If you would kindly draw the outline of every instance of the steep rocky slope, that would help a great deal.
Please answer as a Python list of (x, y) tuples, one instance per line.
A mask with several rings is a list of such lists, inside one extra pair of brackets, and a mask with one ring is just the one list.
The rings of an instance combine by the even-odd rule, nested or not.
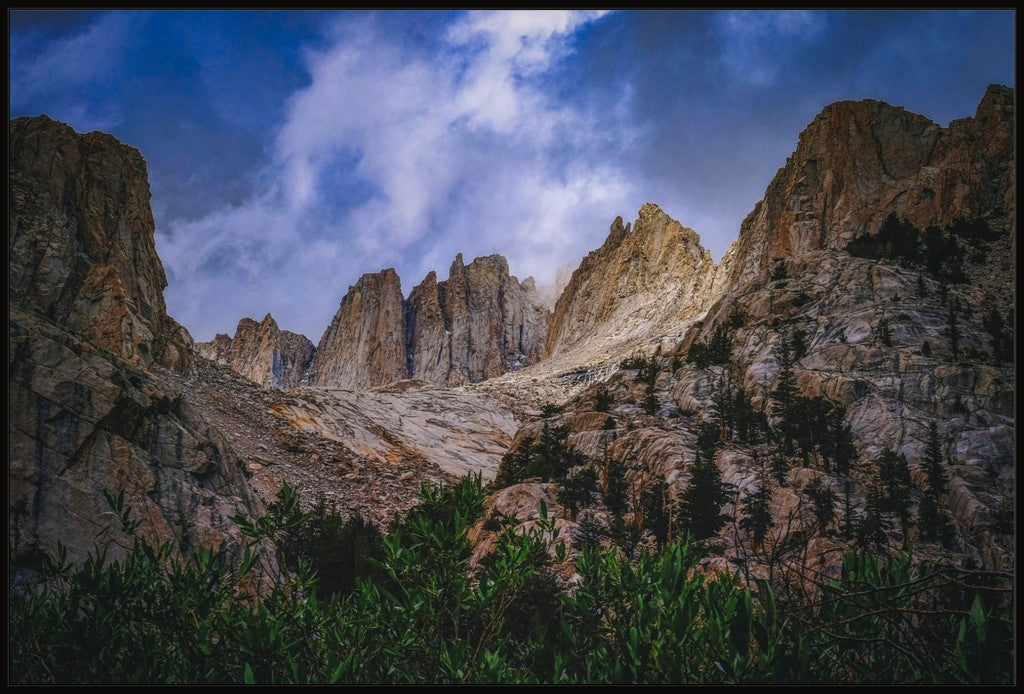
[(256, 383), (271, 388), (285, 389), (297, 387), (304, 379), (313, 359), (315, 348), (305, 336), (280, 329), (271, 315), (267, 314), (259, 323), (247, 317), (240, 320), (233, 338), (220, 333), (210, 342), (196, 343), (195, 347), (199, 355), (228, 368)]
[[(693, 479), (698, 451), (718, 437), (714, 466), (732, 491), (722, 510), (729, 520), (713, 536), (711, 566), (747, 571), (760, 578), (787, 565), (799, 571), (835, 570), (843, 549), (851, 547), (880, 503), (892, 503), (893, 485), (885, 486), (886, 466), (907, 464), (905, 497), (881, 514), (888, 550), (913, 547), (918, 554), (968, 567), (1012, 571), (1016, 548), (1009, 513), (1015, 505), (1014, 372), (1002, 337), (993, 332), (992, 310), (1005, 317), (1015, 280), (1009, 249), (1015, 248), (1012, 89), (989, 87), (974, 118), (960, 120), (943, 129), (924, 118), (879, 102), (841, 102), (825, 108), (801, 136), (799, 146), (744, 223), (740, 236), (712, 278), (709, 307), (675, 348), (654, 351), (645, 371), (621, 370), (569, 401), (560, 413), (524, 425), (518, 432), (507, 465), (547, 428), (567, 426), (567, 442), (585, 454), (607, 492), (609, 466), (616, 460), (625, 467), (629, 499), (625, 523), (644, 524), (643, 492), (662, 480), (668, 484), (665, 510), (683, 497)], [(877, 232), (891, 211), (918, 228), (950, 225), (958, 219), (984, 221), (995, 234), (988, 242), (968, 248), (959, 280), (933, 274), (923, 260), (854, 257), (845, 249), (850, 240)], [(561, 483), (543, 478), (511, 485), (488, 500), (488, 509), (525, 520), (542, 498), (557, 504)], [(761, 544), (744, 524), (750, 496), (769, 484), (770, 529)], [(812, 446), (786, 444), (785, 398), (797, 397), (807, 420), (800, 429)], [(949, 490), (932, 490), (927, 473), (929, 428), (935, 424), (938, 461)], [(848, 431), (853, 450), (849, 470), (835, 462), (822, 440)], [(931, 496), (953, 529), (945, 539), (932, 536), (938, 525), (925, 508)], [(610, 534), (612, 517), (596, 490), (587, 505)], [(832, 501), (828, 522), (819, 521), (817, 502), (831, 491)], [(577, 542), (581, 527), (565, 512), (564, 534)], [(473, 533), (481, 547), (493, 539), (482, 524)], [(614, 228), (606, 247), (614, 248), (624, 233)], [(783, 383), (791, 373), (794, 390), (787, 397)], [(913, 231), (909, 243), (924, 243), (924, 235)], [(561, 300), (580, 290), (571, 283)], [(552, 322), (566, 321), (564, 307)]]
[(38, 313), (87, 337), (114, 354), (147, 367), (155, 364), (182, 371), (189, 369), (191, 337), (167, 315), (162, 292), (168, 282), (155, 249), (154, 227), (145, 162), (140, 153), (104, 133), (77, 134), (65, 124), (43, 117), (14, 119), (9, 125), (9, 305)]
[(167, 280), (155, 251), (145, 162), (135, 150), (102, 133), (80, 134), (42, 115), (10, 122), (9, 303), (9, 552), (14, 566), (32, 565), (36, 545), (49, 548), (62, 541), (73, 560), (83, 559), (95, 540), (111, 541), (111, 557), (130, 544), (108, 511), (103, 492), (123, 491), (145, 536), (187, 548), (199, 544), (234, 555), (243, 540), (231, 516), (258, 514), (264, 508), (245, 482), (239, 460), (223, 437), (202, 418), (173, 380), (195, 374), (190, 337), (166, 313), (162, 292)]

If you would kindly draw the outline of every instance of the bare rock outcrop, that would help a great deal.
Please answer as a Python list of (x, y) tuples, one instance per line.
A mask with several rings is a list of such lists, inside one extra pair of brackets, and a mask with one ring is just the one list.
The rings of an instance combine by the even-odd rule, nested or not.
[(648, 203), (641, 208), (635, 226), (624, 225), (621, 217), (616, 219), (604, 244), (584, 258), (556, 303), (546, 340), (546, 350), (549, 357), (567, 352), (578, 346), (593, 348), (602, 344), (638, 343), (656, 333), (663, 335), (674, 327), (679, 328), (700, 315), (710, 303), (715, 266), (708, 252), (701, 246), (698, 234), (669, 217), (656, 205)]
[(167, 315), (163, 292), (168, 281), (156, 252), (146, 162), (138, 151), (102, 132), (80, 135), (66, 125), (44, 116), (19, 118), (9, 122), (9, 305), (40, 314), (84, 336), (115, 354), (146, 367), (154, 364), (185, 371), (191, 363), (191, 336)]
[(195, 376), (190, 336), (167, 315), (162, 292), (167, 280), (155, 250), (145, 162), (137, 151), (102, 133), (76, 134), (70, 127), (43, 116), (10, 122), (9, 311), (9, 447), (8, 480), (10, 558), (16, 570), (32, 566), (37, 548), (51, 549), (61, 541), (72, 560), (82, 560), (98, 541), (107, 545), (113, 559), (131, 545), (108, 508), (103, 494), (123, 492), (144, 537), (154, 541), (170, 540), (180, 550), (201, 546), (238, 557), (245, 542), (232, 516), (258, 516), (264, 507), (245, 482), (240, 461), (222, 435), (191, 406), (185, 392), (172, 381)]
[(315, 351), (314, 346), (305, 336), (280, 329), (269, 312), (260, 323), (246, 317), (240, 320), (233, 338), (220, 333), (210, 342), (196, 343), (196, 350), (202, 356), (228, 368), (262, 386), (281, 389), (294, 388), (301, 384), (311, 364)]
[[(877, 100), (841, 101), (827, 106), (801, 134), (796, 150), (774, 177), (763, 198), (742, 223), (731, 280), (733, 284), (749, 281), (767, 269), (774, 260), (822, 249), (841, 249), (854, 238), (865, 233), (876, 233), (889, 213), (895, 213), (920, 229), (951, 224), (956, 218), (983, 219), (999, 232), (1014, 232), (1014, 199), (1015, 193), (1013, 88), (990, 84), (973, 117), (955, 120), (945, 129), (925, 117)], [(1003, 269), (1012, 271), (1012, 233), (1008, 233), (996, 256), (1007, 256)]]
[(365, 274), (346, 293), (334, 318), (318, 344), (311, 368), (310, 382), (319, 387), (349, 389), (370, 388), (391, 383), (406, 378), (406, 347), (404, 314), (400, 280), (394, 269), (388, 268), (377, 273)]
[(460, 253), (452, 264), (447, 281), (438, 282), (432, 270), (403, 302), (398, 276), (391, 269), (362, 277), (344, 298), (337, 315), (318, 346), (311, 370), (311, 386), (353, 389), (372, 388), (410, 377), (444, 385), (460, 385), (477, 382), (512, 371), (542, 359), (549, 312), (538, 297), (532, 277), (522, 282), (509, 274), (507, 261), (500, 255), (485, 256), (465, 265)]

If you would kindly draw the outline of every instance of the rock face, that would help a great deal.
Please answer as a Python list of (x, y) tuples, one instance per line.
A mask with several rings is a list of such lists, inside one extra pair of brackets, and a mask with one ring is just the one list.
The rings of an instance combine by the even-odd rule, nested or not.
[(398, 276), (390, 268), (374, 275), (366, 275), (347, 293), (335, 318), (319, 345), (313, 362), (311, 384), (322, 387), (371, 388), (410, 377), (444, 385), (458, 385), (481, 381), (541, 360), (549, 313), (538, 298), (532, 277), (521, 283), (509, 273), (506, 259), (498, 255), (479, 258), (465, 266), (461, 254), (453, 261), (447, 281), (439, 282), (431, 271), (403, 303)]
[[(734, 571), (740, 565), (756, 578), (768, 578), (768, 556), (780, 566), (809, 559), (813, 569), (835, 571), (843, 550), (851, 548), (886, 449), (906, 457), (911, 483), (905, 502), (906, 522), (892, 511), (884, 544), (891, 550), (913, 547), (918, 556), (957, 565), (1012, 572), (1016, 545), (1005, 509), (1014, 507), (1015, 468), (1014, 365), (1000, 360), (984, 316), (1011, 292), (1015, 278), (1009, 252), (1015, 241), (1012, 89), (990, 86), (975, 116), (941, 128), (929, 120), (879, 102), (843, 102), (827, 107), (801, 135), (799, 146), (744, 223), (741, 234), (721, 263), (690, 296), (707, 297), (703, 316), (693, 321), (677, 347), (653, 352), (657, 376), (646, 385), (635, 370), (619, 370), (566, 404), (561, 412), (521, 426), (511, 449), (546, 426), (567, 426), (567, 442), (586, 455), (602, 481), (610, 460), (623, 463), (627, 486), (635, 495), (656, 481), (666, 482), (675, 500), (689, 486), (698, 450), (698, 432), (723, 437), (713, 456), (721, 478), (735, 489), (721, 511), (731, 520), (712, 539), (718, 555), (707, 562), (710, 568)], [(853, 256), (844, 249), (852, 237), (875, 232), (891, 211), (920, 228), (980, 217), (1001, 235), (986, 255), (965, 258), (966, 281), (943, 286), (923, 268)], [(554, 358), (580, 350), (593, 326), (598, 336), (606, 313), (617, 326), (627, 291), (616, 292), (618, 278), (631, 275), (630, 264), (644, 266), (645, 254), (620, 251), (639, 231), (642, 219), (631, 234), (618, 221), (604, 246), (583, 262), (557, 305), (547, 345)], [(783, 360), (801, 342), (791, 365), (796, 395), (832, 401), (852, 439), (856, 457), (849, 470), (839, 469), (818, 452), (785, 451), (776, 400)], [(941, 466), (950, 486), (936, 501), (954, 529), (945, 545), (933, 540), (918, 515), (929, 488), (923, 465), (930, 424), (936, 425)], [(760, 545), (743, 528), (744, 496), (771, 483), (772, 526)], [(833, 517), (823, 524), (817, 519), (811, 485), (820, 485), (834, 493)], [(754, 422), (763, 414), (762, 434), (740, 435), (727, 420), (743, 410)], [(698, 343), (705, 348), (706, 364), (686, 361)], [(500, 506), (514, 486), (490, 496), (486, 506)], [(593, 498), (599, 521), (609, 513)], [(782, 258), (782, 274), (768, 272)], [(637, 519), (633, 502), (625, 520)], [(829, 407), (815, 400), (806, 409)]]
[(399, 278), (393, 269), (389, 268), (377, 273), (364, 275), (346, 293), (332, 322), (318, 344), (311, 368), (311, 383), (321, 387), (350, 389), (375, 387), (406, 378), (406, 348), (403, 300)]
[(196, 350), (201, 356), (229, 368), (259, 385), (272, 388), (285, 389), (297, 387), (302, 382), (311, 364), (315, 351), (313, 344), (303, 335), (281, 330), (271, 315), (267, 314), (260, 323), (245, 317), (238, 324), (234, 338), (219, 333), (211, 342), (196, 343)]
[[(1007, 232), (1013, 228), (1015, 186), (1013, 89), (999, 85), (990, 85), (972, 118), (957, 119), (944, 129), (927, 118), (879, 101), (840, 101), (827, 106), (801, 134), (796, 150), (771, 182), (764, 197), (742, 223), (731, 274), (731, 283), (751, 280), (771, 265), (774, 259), (789, 257), (820, 249), (841, 249), (856, 236), (876, 232), (891, 211), (922, 229), (949, 224), (959, 217), (985, 219), (995, 230)], [(1000, 271), (1013, 270), (1008, 263)]]
[(581, 263), (557, 301), (546, 340), (546, 350), (549, 357), (564, 353), (581, 344), (592, 347), (601, 343), (636, 342), (651, 334), (664, 334), (678, 323), (694, 319), (706, 309), (713, 297), (711, 291), (715, 273), (715, 266), (708, 252), (701, 246), (698, 234), (669, 217), (656, 205), (648, 203), (643, 206), (632, 230), (617, 217), (603, 246), (590, 253)]
[(11, 306), (38, 313), (81, 334), (112, 353), (146, 367), (155, 364), (178, 370), (189, 369), (191, 340), (187, 332), (167, 316), (163, 295), (167, 279), (156, 252), (146, 164), (139, 151), (124, 145), (108, 134), (97, 132), (80, 135), (64, 124), (44, 117), (14, 119), (9, 125), (9, 301)]
[(460, 253), (450, 267), (448, 281), (438, 283), (433, 272), (412, 291), (406, 305), (407, 322), (409, 326), (410, 377), (452, 385), (482, 381), (538, 361), (543, 357), (543, 342), (547, 327), (548, 312), (539, 299), (532, 277), (521, 283), (509, 274), (507, 262), (501, 255), (482, 256), (465, 266)]
[(60, 540), (73, 560), (82, 560), (95, 541), (110, 542), (112, 559), (132, 544), (109, 513), (103, 494), (123, 492), (143, 535), (155, 541), (171, 540), (180, 550), (199, 545), (237, 556), (244, 542), (232, 515), (257, 516), (264, 508), (245, 482), (240, 462), (222, 435), (202, 418), (173, 380), (192, 377), (195, 366), (187, 333), (166, 315), (162, 292), (166, 279), (155, 249), (145, 163), (137, 151), (102, 133), (80, 134), (44, 116), (18, 119), (10, 123), (10, 190), (9, 445), (8, 482), (11, 560), (14, 567), (31, 565), (35, 545), (48, 549)]

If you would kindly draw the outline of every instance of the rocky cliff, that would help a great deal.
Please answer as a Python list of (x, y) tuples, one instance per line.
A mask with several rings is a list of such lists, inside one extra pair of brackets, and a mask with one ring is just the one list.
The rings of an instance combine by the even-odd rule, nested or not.
[(409, 371), (410, 376), (434, 382), (454, 385), (485, 380), (539, 361), (543, 356), (543, 342), (547, 327), (548, 312), (539, 299), (532, 277), (521, 283), (509, 273), (507, 262), (501, 255), (481, 256), (465, 266), (460, 253), (450, 267), (448, 280), (438, 283), (433, 272), (411, 292), (406, 305), (410, 362)]
[(320, 340), (311, 367), (311, 383), (321, 387), (351, 389), (376, 387), (406, 378), (405, 324), (400, 279), (393, 269), (389, 268), (376, 273), (363, 275), (354, 286), (349, 287), (332, 322)]
[[(797, 148), (743, 224), (740, 236), (715, 272), (703, 271), (706, 314), (693, 321), (679, 345), (609, 375), (544, 419), (523, 424), (510, 451), (514, 462), (528, 439), (567, 426), (567, 443), (585, 454), (605, 492), (611, 464), (621, 463), (630, 497), (618, 522), (642, 529), (648, 521), (643, 491), (667, 483), (662, 510), (675, 506), (693, 482), (699, 451), (712, 449), (716, 470), (731, 491), (721, 510), (728, 519), (710, 539), (709, 567), (762, 578), (817, 570), (835, 573), (843, 551), (862, 543), (884, 551), (913, 548), (918, 556), (959, 566), (1011, 572), (1016, 557), (1010, 510), (1015, 507), (1014, 376), (1006, 330), (988, 317), (1002, 311), (1015, 280), (1010, 251), (1015, 243), (1012, 89), (989, 87), (975, 116), (941, 128), (925, 118), (876, 101), (842, 102), (826, 107), (801, 136)], [(917, 228), (950, 225), (958, 219), (986, 221), (996, 237), (964, 255), (962, 277), (933, 276), (925, 262), (889, 257), (856, 257), (846, 250), (851, 239), (877, 233), (890, 212)], [(643, 252), (618, 255), (631, 233), (617, 221), (605, 245), (584, 261), (557, 305), (548, 344), (556, 360), (563, 344), (573, 344), (575, 326), (601, 325), (602, 308), (623, 300), (611, 288), (633, 263), (645, 268)], [(563, 481), (526, 479), (491, 496), (484, 506), (528, 522), (541, 498), (557, 501)], [(597, 489), (584, 504), (591, 519), (604, 528), (605, 544), (624, 541)], [(758, 541), (746, 523), (751, 497), (767, 487), (770, 517), (765, 536)], [(836, 463), (829, 441), (849, 435), (849, 467)], [(933, 454), (948, 488), (933, 489), (926, 469)], [(566, 514), (563, 536), (579, 539), (578, 522)], [(882, 539), (864, 540), (869, 520), (884, 529)], [(473, 531), (479, 548), (492, 540), (481, 522)], [(794, 425), (804, 443), (786, 442)], [(891, 470), (904, 464), (905, 479)]]
[(487, 379), (541, 360), (549, 312), (538, 299), (532, 277), (521, 283), (509, 273), (506, 259), (498, 255), (479, 258), (465, 266), (460, 253), (451, 266), (448, 279), (439, 283), (433, 271), (402, 300), (399, 277), (390, 269), (363, 277), (345, 294), (337, 315), (318, 345), (311, 369), (311, 385), (351, 389), (377, 387), (409, 377), (446, 385), (458, 385)]
[(66, 125), (42, 116), (12, 120), (9, 125), (9, 305), (38, 313), (86, 337), (110, 352), (146, 367), (155, 364), (183, 371), (189, 368), (191, 337), (167, 315), (162, 292), (168, 282), (156, 252), (146, 163), (138, 150), (124, 145), (108, 134), (97, 132), (80, 135)]
[(211, 342), (195, 343), (196, 350), (202, 356), (230, 369), (256, 383), (266, 387), (283, 389), (294, 388), (302, 383), (311, 364), (315, 351), (313, 344), (303, 335), (281, 330), (271, 315), (267, 314), (260, 323), (248, 318), (240, 320), (233, 338), (220, 333)]
[[(999, 232), (1010, 232), (1015, 226), (1014, 204), (1015, 190), (1013, 89), (993, 84), (985, 92), (974, 117), (955, 120), (945, 129), (927, 118), (877, 100), (841, 101), (827, 106), (800, 135), (796, 149), (770, 183), (764, 197), (742, 223), (734, 254), (731, 283), (750, 281), (779, 258), (791, 257), (815, 250), (840, 249), (857, 236), (876, 233), (889, 213), (895, 213), (920, 229), (947, 225), (958, 218), (983, 219)], [(998, 257), (1012, 251), (1009, 240), (993, 259), (1002, 275), (1013, 270)]]
[(82, 560), (96, 541), (111, 543), (111, 558), (131, 545), (110, 513), (103, 494), (123, 492), (143, 535), (155, 541), (170, 540), (181, 550), (200, 545), (236, 556), (244, 542), (232, 515), (256, 516), (264, 507), (247, 486), (240, 461), (222, 435), (195, 410), (175, 380), (194, 376), (190, 337), (166, 314), (162, 292), (167, 280), (155, 251), (145, 160), (135, 150), (102, 133), (77, 134), (69, 127), (42, 116), (9, 123), (9, 250), (9, 448), (8, 479), (10, 559), (16, 567), (32, 566), (37, 547), (51, 548), (60, 540), (73, 560)]

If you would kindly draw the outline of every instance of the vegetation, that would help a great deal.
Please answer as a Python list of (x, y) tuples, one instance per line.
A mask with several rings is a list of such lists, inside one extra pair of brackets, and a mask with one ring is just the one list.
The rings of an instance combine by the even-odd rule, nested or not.
[[(493, 553), (472, 569), (467, 529), (483, 512), (484, 487), (470, 477), (448, 488), (424, 487), (421, 504), (383, 538), (376, 577), (358, 577), (354, 591), (324, 600), (308, 561), (300, 561), (261, 593), (250, 587), (273, 572), (265, 551), (311, 518), (299, 512), (297, 495), (286, 487), (266, 516), (251, 522), (238, 518), (250, 544), (238, 563), (201, 547), (177, 558), (168, 542), (155, 547), (139, 539), (123, 559), (114, 560), (99, 546), (82, 566), (72, 566), (62, 549), (45, 555), (39, 584), (14, 591), (10, 600), (9, 677), (16, 684), (242, 683), (279, 684), (326, 683), (1010, 683), (1013, 651), (1012, 623), (998, 596), (1006, 594), (989, 573), (914, 564), (908, 556), (846, 555), (838, 579), (813, 579), (813, 589), (799, 600), (782, 585), (763, 581), (752, 591), (727, 574), (704, 575), (698, 566), (701, 555), (694, 545), (669, 541), (659, 554), (641, 550), (632, 561), (615, 549), (591, 545), (570, 559), (544, 507), (532, 531), (500, 533)], [(582, 579), (573, 591), (562, 591), (552, 571), (552, 561), (571, 561)], [(117, 514), (130, 530), (130, 508), (122, 504)]]
[[(990, 248), (989, 244), (998, 237), (984, 220), (958, 220), (946, 228), (930, 227), (922, 232), (906, 220), (901, 219), (894, 213), (890, 213), (876, 234), (866, 234), (849, 242), (846, 249), (850, 254), (861, 257), (894, 261), (904, 266), (926, 270), (933, 278), (942, 282), (962, 283), (967, 281), (964, 264), (966, 258), (977, 264), (984, 263)], [(918, 281), (918, 292), (923, 295), (924, 291), (923, 280)]]

